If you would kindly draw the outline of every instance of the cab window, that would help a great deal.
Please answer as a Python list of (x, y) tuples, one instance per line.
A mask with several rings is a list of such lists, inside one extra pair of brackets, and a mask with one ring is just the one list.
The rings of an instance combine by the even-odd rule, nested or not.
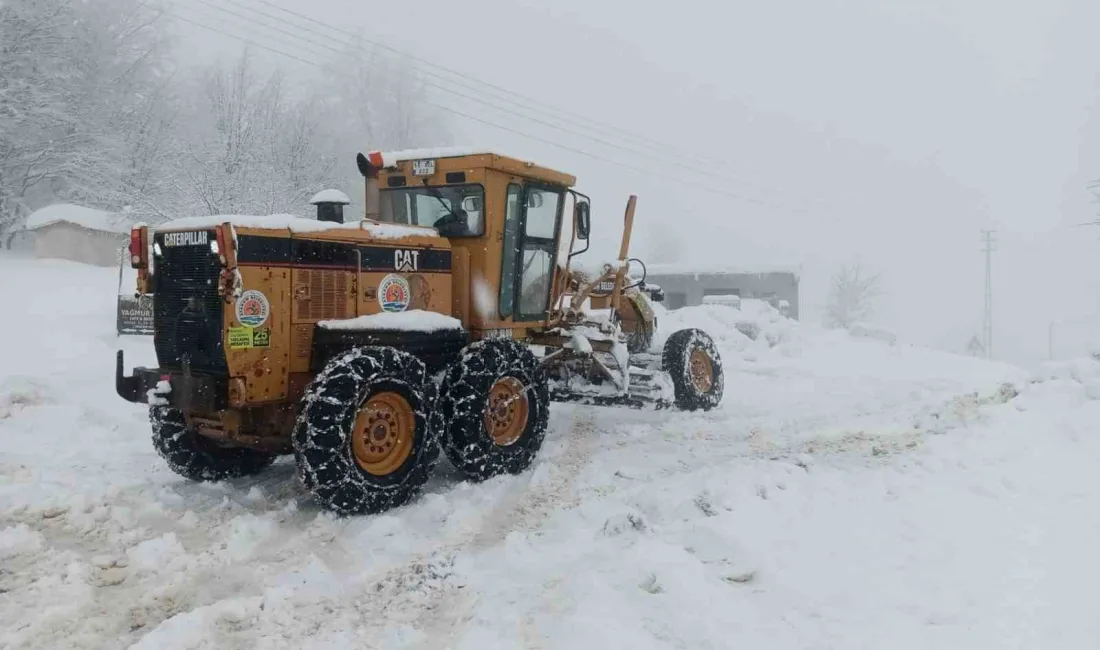
[(441, 235), (447, 237), (475, 237), (484, 234), (484, 188), (480, 185), (454, 185), (452, 186), (384, 189), (380, 191), (380, 220), (385, 222), (438, 228)]
[(525, 189), (523, 205), (523, 235), (519, 246), (520, 251), (516, 258), (521, 266), (518, 270), (520, 284), (516, 320), (524, 321), (541, 320), (548, 317), (549, 302), (551, 287), (554, 277), (554, 260), (556, 252), (556, 239), (559, 220), (561, 216), (562, 192), (554, 188), (529, 185)]

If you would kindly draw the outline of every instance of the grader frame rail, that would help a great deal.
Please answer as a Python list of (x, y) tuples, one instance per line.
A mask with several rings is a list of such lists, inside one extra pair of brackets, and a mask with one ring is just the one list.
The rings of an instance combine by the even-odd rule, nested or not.
[[(371, 152), (356, 159), (365, 181), (365, 220), (344, 223), (343, 210), (351, 201), (337, 191), (322, 192), (314, 200), (318, 219), (187, 217), (152, 229), (134, 228), (130, 245), (131, 263), (138, 270), (137, 293), (154, 298), (154, 340), (159, 366), (135, 369), (129, 377), (120, 351), (116, 363), (116, 390), (126, 400), (150, 405), (155, 448), (179, 474), (195, 480), (218, 480), (262, 471), (278, 454), (293, 452), (301, 480), (326, 509), (346, 514), (377, 512), (407, 502), (421, 490), (441, 450), (462, 474), (474, 481), (528, 468), (543, 443), (551, 399), (598, 404), (708, 410), (722, 400), (721, 360), (711, 339), (700, 330), (674, 332), (661, 350), (650, 350), (657, 323), (650, 300), (659, 299), (659, 289), (645, 286), (644, 263), (628, 258), (637, 198), (629, 197), (618, 258), (589, 273), (575, 268), (575, 258), (587, 251), (591, 232), (591, 200), (574, 189), (571, 175), (486, 151)], [(632, 261), (643, 269), (636, 280), (631, 273)]]

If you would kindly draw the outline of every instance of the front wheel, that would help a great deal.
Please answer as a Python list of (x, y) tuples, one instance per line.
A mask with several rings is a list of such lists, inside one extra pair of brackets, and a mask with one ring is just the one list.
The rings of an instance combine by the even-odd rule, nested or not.
[(711, 410), (721, 402), (724, 390), (724, 377), (721, 359), (713, 340), (703, 331), (696, 329), (685, 329), (673, 333), (665, 343), (662, 360), (663, 370), (668, 373), (674, 386), (675, 406), (683, 411)]
[(451, 463), (470, 480), (483, 480), (505, 473), (518, 474), (530, 466), (542, 445), (548, 424), (549, 392), (547, 377), (539, 370), (537, 359), (527, 347), (511, 339), (487, 339), (470, 344), (448, 371), (441, 386), (437, 407), (444, 428), (443, 449)]
[(438, 457), (438, 427), (429, 416), (431, 409), (424, 364), (413, 355), (386, 347), (356, 348), (331, 361), (308, 387), (292, 436), (293, 447), (301, 481), (324, 508), (342, 515), (372, 514), (405, 504), (419, 494), (430, 475)]
[(275, 461), (275, 455), (246, 448), (222, 446), (214, 440), (203, 436), (187, 424), (183, 413), (177, 409), (154, 405), (150, 410), (154, 446), (159, 455), (165, 459), (171, 469), (179, 475), (194, 481), (218, 481), (252, 475), (264, 470)]

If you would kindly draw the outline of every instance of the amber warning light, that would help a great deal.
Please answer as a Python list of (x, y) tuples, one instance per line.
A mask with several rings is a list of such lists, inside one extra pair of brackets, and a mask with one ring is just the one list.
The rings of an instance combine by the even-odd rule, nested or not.
[(146, 245), (147, 235), (147, 230), (143, 225), (132, 229), (130, 235), (129, 248), (129, 252), (131, 259), (131, 264), (133, 268), (142, 268), (146, 267), (147, 259), (147, 249)]

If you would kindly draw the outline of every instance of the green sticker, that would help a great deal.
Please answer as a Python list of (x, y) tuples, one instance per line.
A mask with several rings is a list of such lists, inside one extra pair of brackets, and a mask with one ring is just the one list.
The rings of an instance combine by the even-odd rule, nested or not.
[(252, 347), (261, 348), (266, 348), (270, 346), (270, 328), (253, 329)]
[(252, 328), (244, 327), (234, 327), (229, 329), (229, 333), (228, 340), (230, 349), (248, 349), (253, 347), (253, 332)]

